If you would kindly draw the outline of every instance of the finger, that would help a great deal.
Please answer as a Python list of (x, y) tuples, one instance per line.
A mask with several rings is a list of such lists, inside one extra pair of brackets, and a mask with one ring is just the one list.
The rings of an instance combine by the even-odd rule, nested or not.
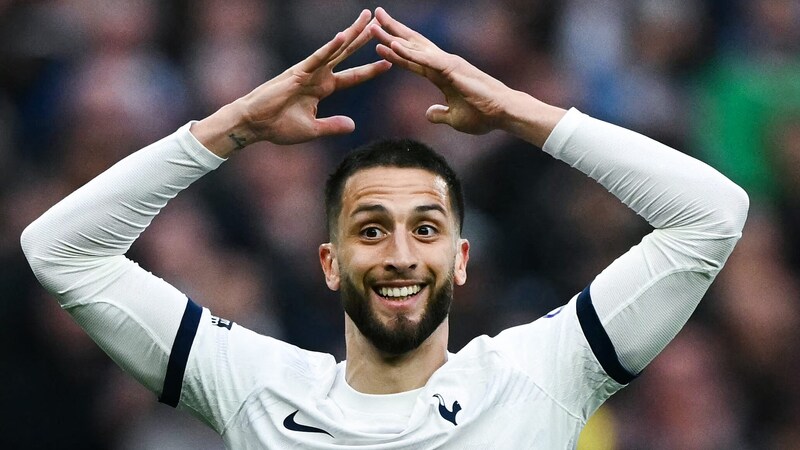
[(317, 119), (314, 122), (315, 129), (317, 137), (324, 136), (333, 135), (348, 134), (355, 130), (355, 123), (350, 117), (344, 116), (334, 116), (330, 117)]
[[(399, 56), (415, 63), (432, 68), (432, 69), (441, 71), (444, 67), (441, 60), (446, 53), (430, 42), (424, 43), (424, 50), (420, 50), (417, 44), (412, 43), (402, 38), (390, 35), (386, 31), (379, 27), (370, 26), (373, 30), (373, 34), (381, 43), (390, 48)], [(440, 56), (431, 56), (433, 54)]]
[[(424, 77), (433, 83), (437, 87), (445, 93), (452, 88), (447, 78), (442, 73), (444, 65), (439, 64), (435, 67), (427, 66), (398, 54), (393, 48), (389, 48), (379, 44), (376, 50), (383, 58), (405, 69)], [(426, 60), (429, 58), (423, 58)]]
[(335, 67), (345, 59), (351, 55), (369, 41), (371, 40), (374, 34), (374, 28), (380, 28), (376, 26), (374, 27), (370, 25), (378, 23), (373, 19), (368, 25), (368, 26), (361, 30), (360, 34), (348, 45), (340, 52), (334, 56), (332, 60), (329, 64), (331, 68)]
[(426, 117), (431, 123), (444, 124), (450, 124), (450, 117), (449, 113), (450, 111), (449, 107), (443, 105), (435, 104), (428, 108), (426, 112)]
[(334, 38), (303, 61), (298, 65), (301, 70), (307, 73), (313, 72), (326, 64), (334, 58), (348, 46), (360, 33), (365, 28), (371, 14), (369, 10), (363, 10), (354, 23), (350, 27), (343, 31), (336, 34)]
[(382, 44), (378, 44), (376, 47), (376, 52), (386, 60), (393, 64), (422, 76), (426, 75), (424, 67), (414, 62), (400, 56), (392, 49)]
[(424, 38), (422, 35), (398, 21), (390, 16), (381, 6), (376, 9), (376, 17), (383, 28), (387, 30), (392, 34), (406, 39), (417, 38)]
[[(362, 37), (363, 33), (370, 22), (371, 14), (369, 10), (365, 9), (360, 14), (354, 23), (342, 32), (346, 38), (344, 44), (330, 57), (329, 62), (336, 60), (343, 53), (350, 47), (352, 43)], [(358, 47), (352, 49), (354, 52)], [(370, 38), (368, 36), (364, 42)]]
[(371, 28), (372, 33), (376, 38), (379, 42), (387, 46), (391, 46), (391, 43), (397, 41), (406, 41), (406, 39), (390, 34), (384, 29), (379, 25), (371, 25), (367, 28)]
[(399, 56), (410, 61), (435, 70), (440, 71), (445, 67), (442, 64), (442, 56), (444, 56), (444, 52), (439, 51), (440, 55), (436, 58), (432, 57), (430, 51), (420, 50), (406, 43), (399, 41), (394, 41), (389, 47)]
[(333, 39), (317, 50), (307, 58), (299, 63), (298, 66), (301, 70), (307, 73), (312, 72), (325, 65), (344, 43), (346, 39), (343, 32), (338, 32)]
[(337, 90), (348, 88), (373, 78), (391, 69), (392, 63), (386, 60), (383, 60), (342, 71), (335, 74)]

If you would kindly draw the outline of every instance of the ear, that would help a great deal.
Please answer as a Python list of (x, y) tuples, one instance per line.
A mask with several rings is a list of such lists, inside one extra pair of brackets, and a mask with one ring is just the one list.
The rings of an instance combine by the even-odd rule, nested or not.
[(333, 291), (338, 291), (340, 284), (340, 278), (338, 262), (336, 255), (335, 246), (331, 243), (325, 243), (320, 245), (319, 250), (319, 256), (322, 269), (324, 273), (327, 286)]
[(466, 283), (467, 277), (467, 265), (469, 258), (469, 251), (470, 245), (467, 239), (459, 239), (457, 245), (457, 250), (455, 258), (454, 271), (454, 280), (456, 284), (460, 286)]

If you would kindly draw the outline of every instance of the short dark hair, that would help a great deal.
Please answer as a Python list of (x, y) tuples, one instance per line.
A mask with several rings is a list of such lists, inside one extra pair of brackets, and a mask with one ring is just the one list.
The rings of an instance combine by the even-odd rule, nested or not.
[(450, 198), (450, 205), (456, 216), (459, 234), (462, 230), (464, 219), (464, 202), (461, 182), (456, 174), (443, 157), (423, 143), (409, 139), (383, 139), (362, 146), (348, 153), (328, 179), (325, 188), (325, 203), (327, 231), (331, 240), (336, 230), (336, 223), (342, 208), (342, 195), (346, 181), (358, 171), (375, 167), (420, 168), (443, 178), (448, 187), (448, 194)]

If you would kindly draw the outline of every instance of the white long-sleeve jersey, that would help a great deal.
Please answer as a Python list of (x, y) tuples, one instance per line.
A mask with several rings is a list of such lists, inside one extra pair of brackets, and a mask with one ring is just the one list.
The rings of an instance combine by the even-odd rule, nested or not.
[(123, 368), (167, 403), (189, 411), (216, 430), (230, 448), (405, 449), (573, 448), (582, 426), (599, 405), (638, 374), (680, 330), (725, 262), (741, 234), (748, 207), (748, 197), (739, 187), (705, 164), (636, 133), (591, 118), (573, 109), (560, 121), (544, 145), (544, 150), (593, 178), (649, 222), (656, 229), (604, 270), (588, 287), (561, 308), (536, 321), (509, 329), (494, 337), (480, 336), (449, 358), (421, 389), (392, 395), (366, 395), (353, 390), (344, 379), (346, 361), (337, 363), (331, 355), (306, 351), (211, 315), (169, 284), (144, 270), (123, 255), (170, 198), (224, 162), (203, 147), (190, 133), (189, 126), (129, 156), (50, 209), (22, 234), (22, 246), (35, 275), (85, 330)]

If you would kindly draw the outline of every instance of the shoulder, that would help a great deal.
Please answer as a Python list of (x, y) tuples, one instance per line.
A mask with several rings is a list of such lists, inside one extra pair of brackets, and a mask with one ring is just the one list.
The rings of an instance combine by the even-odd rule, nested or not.
[(198, 330), (197, 341), (192, 349), (197, 359), (214, 361), (219, 369), (229, 368), (232, 376), (252, 371), (270, 378), (288, 376), (318, 378), (321, 374), (335, 370), (336, 362), (334, 357), (329, 354), (306, 350), (273, 337), (260, 334), (236, 323), (215, 316), (205, 309)]
[(309, 386), (317, 385), (327, 379), (332, 380), (336, 370), (336, 361), (332, 355), (305, 350), (276, 338), (260, 334), (228, 320), (215, 316), (207, 309), (203, 308), (188, 358), (184, 380), (184, 388), (188, 385), (202, 392), (202, 396), (220, 396), (220, 390), (231, 396), (231, 400), (243, 398), (255, 389), (288, 392), (296, 388), (301, 391)]
[[(203, 308), (196, 317), (195, 336), (191, 342), (183, 376), (176, 370), (174, 383), (165, 380), (165, 387), (175, 383), (175, 393), (179, 392), (180, 403), (213, 425), (220, 432), (229, 419), (247, 399), (255, 395), (300, 398), (326, 384), (332, 384), (336, 371), (336, 362), (332, 355), (304, 350), (298, 347), (269, 336), (262, 335), (235, 323), (213, 315), (208, 309)], [(176, 339), (176, 345), (181, 341), (180, 332)]]
[(575, 297), (570, 302), (531, 322), (506, 329), (495, 336), (482, 335), (475, 338), (453, 356), (459, 359), (466, 359), (488, 361), (498, 359), (503, 359), (513, 364), (520, 363), (531, 358), (546, 358), (551, 354), (557, 353), (556, 343), (563, 344), (562, 334), (580, 330), (576, 318)]

